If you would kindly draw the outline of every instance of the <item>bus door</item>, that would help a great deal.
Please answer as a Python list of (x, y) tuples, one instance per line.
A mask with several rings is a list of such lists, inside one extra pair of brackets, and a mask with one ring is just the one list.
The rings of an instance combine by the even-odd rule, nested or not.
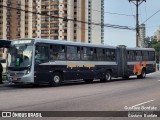
[(126, 47), (122, 46), (118, 46), (117, 49), (117, 61), (118, 67), (117, 65), (118, 69), (118, 76), (121, 77), (126, 77), (127, 75), (127, 56)]
[(48, 69), (49, 65), (48, 66), (49, 62), (49, 57), (48, 46), (46, 45), (36, 45), (35, 51), (34, 64), (35, 62), (34, 73), (35, 71), (34, 76), (35, 83), (43, 83), (48, 82), (49, 78), (49, 67)]

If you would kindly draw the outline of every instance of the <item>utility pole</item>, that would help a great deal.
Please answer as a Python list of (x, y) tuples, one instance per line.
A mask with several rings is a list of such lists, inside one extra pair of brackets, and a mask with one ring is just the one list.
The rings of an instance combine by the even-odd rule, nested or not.
[(139, 44), (139, 7), (141, 4), (142, 3), (147, 1), (145, 0), (129, 0), (129, 2), (131, 2), (136, 5), (136, 47), (140, 47)]

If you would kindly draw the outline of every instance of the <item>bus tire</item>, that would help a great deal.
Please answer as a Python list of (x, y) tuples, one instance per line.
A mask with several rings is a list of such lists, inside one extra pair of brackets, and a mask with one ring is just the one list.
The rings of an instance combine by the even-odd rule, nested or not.
[(85, 79), (83, 80), (87, 83), (93, 83), (93, 79)]
[(104, 79), (100, 79), (101, 82), (108, 82), (112, 80), (112, 78), (111, 71), (107, 70), (105, 74), (105, 78)]
[(59, 86), (60, 86), (62, 81), (62, 74), (58, 72), (54, 72), (56, 73), (53, 73), (52, 81), (50, 82), (50, 86), (56, 86), (54, 87)]
[(141, 74), (136, 76), (138, 77), (136, 78), (142, 78), (142, 79), (146, 77), (146, 73), (145, 69), (143, 69)]

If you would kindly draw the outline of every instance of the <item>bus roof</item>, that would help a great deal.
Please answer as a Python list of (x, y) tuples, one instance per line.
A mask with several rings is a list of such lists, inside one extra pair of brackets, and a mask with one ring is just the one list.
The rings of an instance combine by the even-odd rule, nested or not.
[(127, 48), (127, 50), (143, 50), (141, 51), (145, 50), (150, 51), (155, 51), (155, 49), (153, 48), (137, 48), (139, 47), (132, 48), (128, 47), (130, 48)]
[[(35, 44), (39, 42), (46, 43), (53, 43), (58, 44), (73, 45), (83, 46), (92, 47), (96, 47), (109, 48), (116, 49), (117, 47), (118, 46), (103, 45), (98, 45), (90, 43), (86, 43), (76, 42), (67, 41), (61, 40), (56, 40), (48, 39), (42, 38), (44, 39), (40, 38), (25, 38), (21, 39), (18, 40), (34, 40), (34, 42)], [(136, 47), (132, 48), (130, 47), (126, 47), (127, 50), (142, 50), (155, 51), (155, 49), (153, 48), (140, 48)]]
[[(49, 39), (35, 38), (29, 38), (32, 40), (36, 40), (34, 42), (35, 44), (39, 42), (46, 43), (53, 43), (58, 44), (73, 45), (83, 46), (92, 47), (96, 47), (111, 48), (116, 49), (116, 47), (115, 46), (105, 45), (98, 45), (90, 43), (86, 43), (76, 42), (67, 41), (61, 40), (53, 40)], [(20, 40), (24, 40), (24, 39), (18, 39)], [(30, 39), (26, 39), (25, 40), (29, 40)]]

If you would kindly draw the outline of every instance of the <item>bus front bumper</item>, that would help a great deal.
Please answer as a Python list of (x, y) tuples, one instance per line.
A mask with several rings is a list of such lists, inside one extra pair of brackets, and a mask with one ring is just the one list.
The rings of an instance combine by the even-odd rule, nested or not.
[(34, 82), (32, 79), (31, 75), (29, 74), (21, 76), (13, 76), (7, 75), (7, 80), (9, 83), (22, 84), (33, 84)]

